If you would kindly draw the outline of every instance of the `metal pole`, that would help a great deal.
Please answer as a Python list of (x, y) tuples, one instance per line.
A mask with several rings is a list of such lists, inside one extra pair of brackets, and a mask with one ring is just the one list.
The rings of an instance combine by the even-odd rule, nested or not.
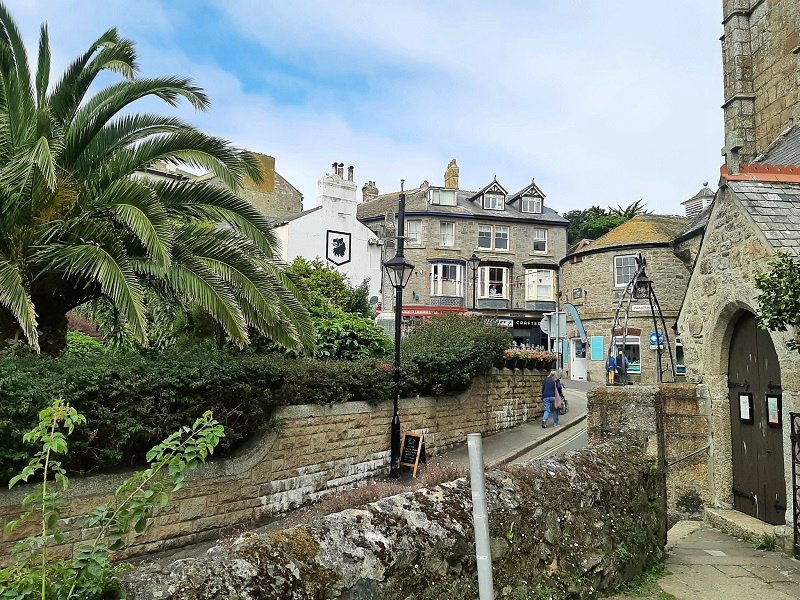
[(467, 434), (470, 471), (470, 479), (476, 547), (477, 569), (480, 600), (494, 600), (494, 594), (488, 518), (486, 499), (484, 467), (481, 434)]
[[(394, 380), (395, 392), (393, 406), (393, 415), (391, 425), (391, 442), (390, 477), (397, 479), (400, 475), (400, 437), (401, 427), (399, 413), (400, 385), (400, 352), (402, 317), (402, 297), (403, 287), (398, 285), (395, 289), (395, 331), (394, 342), (395, 346), (394, 365)], [(404, 221), (405, 205), (404, 180), (401, 180), (401, 191), (399, 200), (396, 251), (397, 256), (404, 256)]]
[(473, 272), (472, 279), (473, 295), (473, 299), (472, 308), (474, 313), (476, 306), (476, 296), (477, 274), (477, 268), (472, 267)]

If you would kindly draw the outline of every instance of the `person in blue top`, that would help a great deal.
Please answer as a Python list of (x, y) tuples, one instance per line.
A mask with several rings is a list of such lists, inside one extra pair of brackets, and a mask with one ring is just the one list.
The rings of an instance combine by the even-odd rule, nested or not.
[(627, 374), (629, 362), (627, 358), (620, 350), (616, 359), (616, 368), (617, 376), (620, 385), (627, 385)]
[(614, 354), (610, 352), (607, 358), (606, 366), (607, 376), (607, 384), (614, 385), (615, 381), (615, 376), (617, 363)]
[(545, 380), (542, 386), (542, 395), (544, 407), (544, 411), (542, 423), (542, 428), (546, 428), (547, 422), (552, 411), (553, 417), (553, 425), (556, 426), (559, 424), (559, 411), (554, 407), (556, 396), (558, 392), (558, 374), (554, 369)]

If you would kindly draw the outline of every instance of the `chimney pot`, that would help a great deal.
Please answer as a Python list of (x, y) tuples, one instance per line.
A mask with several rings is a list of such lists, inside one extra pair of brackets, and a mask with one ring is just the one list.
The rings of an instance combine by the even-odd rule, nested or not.
[(348, 181), (350, 181), (352, 182), (354, 178), (354, 165), (353, 167), (352, 165), (348, 167)]

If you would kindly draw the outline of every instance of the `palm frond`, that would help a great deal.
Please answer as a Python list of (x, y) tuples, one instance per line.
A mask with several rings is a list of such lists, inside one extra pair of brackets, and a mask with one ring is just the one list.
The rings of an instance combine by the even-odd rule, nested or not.
[(38, 352), (39, 348), (36, 311), (29, 292), (26, 288), (19, 268), (14, 264), (8, 261), (0, 261), (0, 303), (10, 311), (19, 324), (30, 345)]
[(44, 23), (41, 28), (39, 45), (38, 62), (36, 77), (37, 107), (42, 108), (46, 101), (46, 96), (49, 82), (51, 55), (47, 26)]
[(143, 306), (143, 291), (127, 258), (117, 253), (111, 254), (107, 249), (95, 244), (53, 244), (38, 251), (33, 259), (46, 265), (42, 272), (54, 271), (62, 272), (66, 278), (76, 276), (99, 284), (102, 292), (106, 296), (117, 306), (131, 328), (133, 334), (140, 343), (146, 344), (146, 325)]

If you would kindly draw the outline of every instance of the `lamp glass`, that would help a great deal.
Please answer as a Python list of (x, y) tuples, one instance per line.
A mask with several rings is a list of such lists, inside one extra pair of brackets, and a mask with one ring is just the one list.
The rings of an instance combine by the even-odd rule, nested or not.
[(478, 257), (474, 252), (473, 254), (468, 260), (469, 265), (472, 270), (476, 270), (478, 267), (481, 261), (480, 257)]
[(646, 275), (642, 274), (635, 283), (632, 293), (634, 299), (645, 299), (649, 298), (650, 294), (650, 287), (652, 282)]
[(404, 288), (410, 279), (414, 269), (414, 265), (407, 260), (404, 256), (395, 255), (392, 259), (388, 260), (384, 265), (388, 277), (392, 286), (396, 288)]

